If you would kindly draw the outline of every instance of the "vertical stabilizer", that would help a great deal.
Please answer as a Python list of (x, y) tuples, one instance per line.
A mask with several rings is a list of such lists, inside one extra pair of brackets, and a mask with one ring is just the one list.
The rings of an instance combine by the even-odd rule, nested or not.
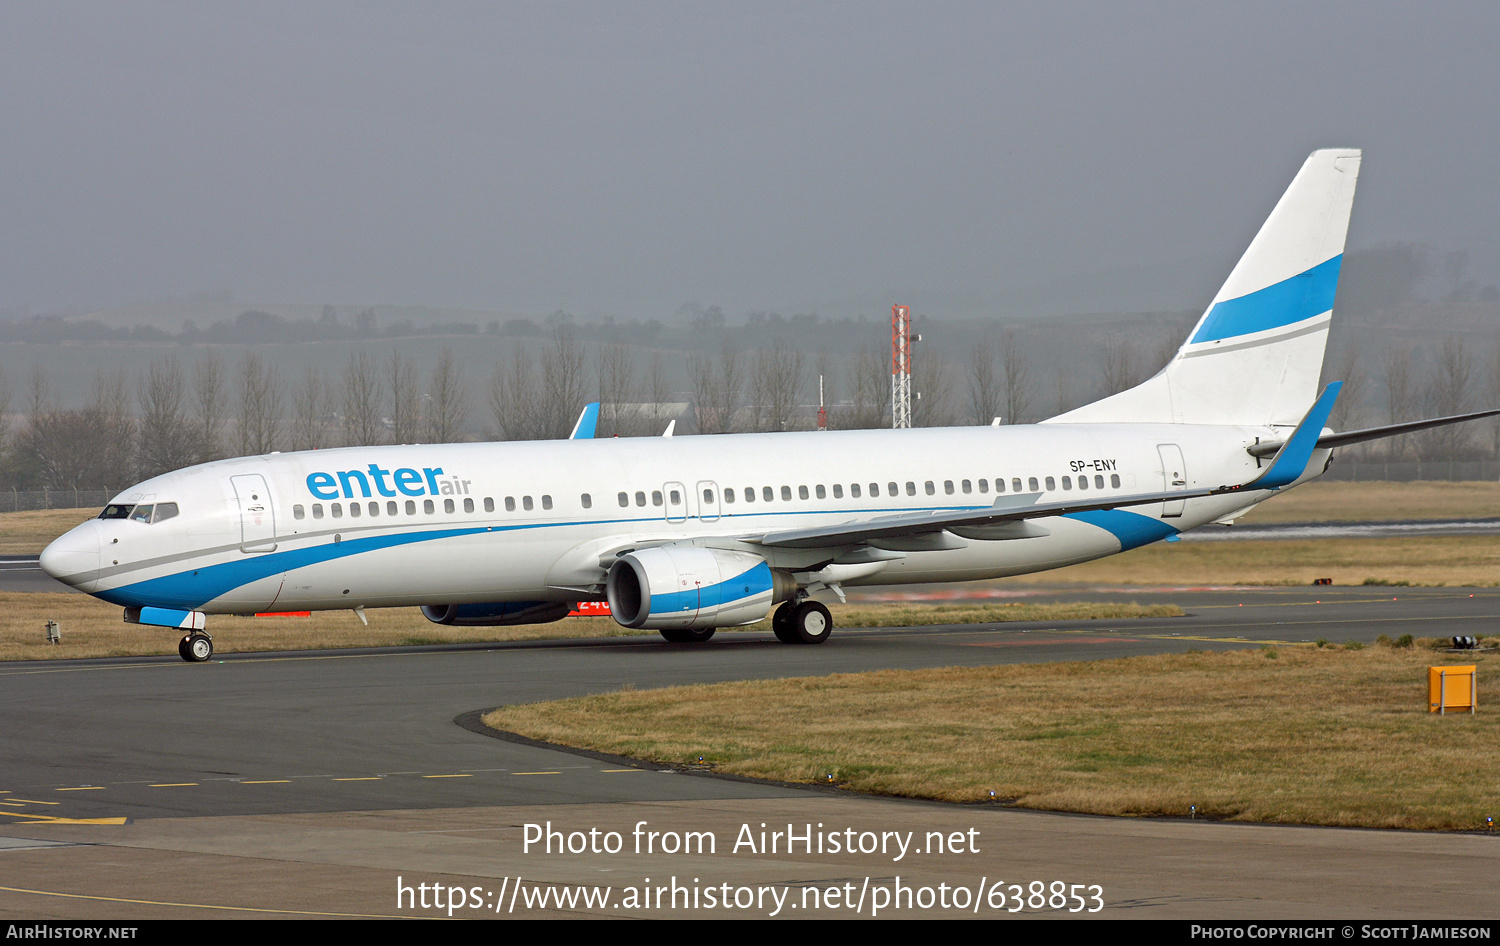
[(1311, 154), (1180, 349), (1163, 370), (1141, 385), (1049, 420), (1072, 423), (1127, 422), (1269, 425), (1296, 425), (1316, 398), (1361, 155), (1357, 149), (1328, 149)]

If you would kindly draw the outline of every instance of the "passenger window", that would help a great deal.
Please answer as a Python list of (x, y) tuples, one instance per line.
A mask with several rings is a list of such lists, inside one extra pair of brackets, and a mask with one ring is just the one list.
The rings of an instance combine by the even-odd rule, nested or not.
[(160, 522), (164, 520), (172, 518), (178, 515), (178, 505), (175, 503), (157, 503), (152, 522)]
[(646, 497), (644, 491), (637, 491), (635, 494), (635, 503), (637, 507), (644, 507), (646, 504)]
[(1118, 474), (1111, 474), (1110, 481), (1112, 488), (1120, 488), (1121, 484), (1120, 478)]
[(433, 500), (428, 499), (423, 502), (423, 510), (424, 514), (431, 515), (435, 513), (435, 505)]
[[(490, 513), (494, 512), (495, 507), (493, 497), (485, 497), (483, 505), (485, 512)], [(408, 501), (409, 512), (412, 511), (413, 503)]]
[(755, 502), (755, 489), (752, 487), (746, 487), (744, 490), (744, 498), (746, 502)]
[(961, 489), (964, 494), (970, 494), (972, 491), (972, 482), (966, 479), (961, 482)]
[(762, 487), (762, 499), (767, 502), (773, 501), (774, 495), (772, 488), (768, 486)]
[(705, 489), (703, 492), (703, 502), (706, 504), (712, 505), (714, 501), (713, 491), (710, 489)]
[(627, 507), (629, 503), (628, 494), (625, 492), (619, 492), (617, 496), (619, 506), (623, 508)]
[(723, 493), (723, 498), (726, 503), (733, 503), (736, 501), (735, 497), (736, 495), (734, 489), (730, 488), (725, 490)]
[(330, 510), (332, 518), (337, 519), (342, 518), (343, 512), (341, 503), (331, 503)]
[(781, 499), (784, 501), (790, 501), (792, 497), (790, 487), (786, 485), (780, 487)]
[[(981, 478), (978, 482), (978, 489), (981, 494), (988, 494), (988, 480)], [(996, 479), (996, 488), (997, 492), (1002, 492), (1004, 488), (1003, 480)]]
[(682, 500), (680, 492), (675, 489), (669, 491), (669, 497), (672, 505), (676, 506), (681, 504)]
[(843, 488), (841, 484), (833, 484), (833, 495), (835, 499), (843, 498)]
[(807, 486), (801, 484), (798, 488), (798, 495), (800, 499), (805, 500), (809, 499), (809, 492)]
[(303, 506), (299, 504), (293, 505), (293, 513), (294, 519), (301, 520), (305, 518), (305, 510)]
[(1088, 475), (1083, 475), (1078, 477), (1078, 486), (1079, 490), (1088, 490)]
[(371, 517), (378, 517), (380, 513), (380, 505), (378, 501), (373, 501), (373, 500), (368, 503), (368, 512)]
[[(944, 491), (946, 495), (952, 495), (955, 491), (954, 483), (950, 480), (944, 481)], [(966, 488), (964, 492), (969, 492)]]
[(515, 511), (516, 507), (516, 503), (514, 497), (508, 496), (505, 499), (505, 507), (506, 511), (511, 512)]
[(660, 490), (653, 490), (651, 496), (653, 506), (659, 507), (663, 505), (663, 496)]
[(456, 512), (454, 500), (450, 498), (444, 500), (444, 510), (445, 514), (452, 514)]
[(464, 513), (473, 513), (475, 510), (474, 502), (472, 498), (464, 498)]
[(1094, 477), (1094, 484), (1096, 489), (1104, 489), (1104, 478), (1101, 474)]
[(553, 507), (553, 502), (550, 494), (544, 494), (542, 497), (542, 508), (545, 510), (551, 510)]
[(362, 515), (361, 505), (357, 502), (351, 502), (349, 505), (349, 514), (351, 518), (358, 518)]
[(897, 482), (889, 482), (887, 485), (887, 495), (894, 497), (899, 495), (899, 488)]
[(407, 515), (416, 515), (416, 504), (414, 500), (406, 500), (404, 510)]
[(935, 494), (935, 487), (933, 481), (925, 481), (924, 486), (925, 493), (930, 496)]
[[(1062, 488), (1067, 491), (1071, 491), (1072, 487), (1072, 481), (1070, 476), (1062, 476)], [(1049, 488), (1051, 488), (1050, 479), (1049, 477)]]
[(827, 492), (824, 485), (818, 484), (815, 488), (815, 494), (818, 499), (825, 499), (827, 496)]
[(852, 498), (861, 498), (861, 487), (859, 483), (855, 483), (850, 485), (850, 493)]
[(914, 481), (907, 481), (906, 486), (906, 492), (908, 496), (916, 496), (916, 489)]
[(312, 506), (312, 517), (315, 519), (322, 519), (324, 514), (323, 505), (314, 503)]
[(1045, 480), (1046, 489), (1050, 491), (1056, 489), (1055, 479), (1049, 475)]
[(591, 495), (587, 493), (583, 493), (581, 496), (581, 504), (583, 509), (590, 509), (592, 505)]
[(392, 500), (387, 503), (387, 514), (391, 516), (397, 515), (399, 511), (398, 502)]
[(153, 504), (143, 504), (135, 506), (128, 518), (132, 521), (143, 523), (150, 523), (153, 509)]
[[(522, 506), (524, 511), (531, 511), (534, 506), (532, 496), (526, 495), (522, 497)], [(451, 512), (451, 500), (448, 503)]]

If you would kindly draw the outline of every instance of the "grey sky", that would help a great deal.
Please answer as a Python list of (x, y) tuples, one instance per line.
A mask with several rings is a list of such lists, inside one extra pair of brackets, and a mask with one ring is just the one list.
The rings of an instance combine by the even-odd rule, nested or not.
[(914, 305), (985, 311), (1088, 306), (1070, 287), (1101, 284), (1098, 273), (1123, 269), (1120, 307), (1196, 308), (1205, 302), (1309, 150), (1326, 145), (1367, 149), (1352, 245), (1407, 239), (1471, 252), (1471, 276), (1500, 281), (1499, 4), (1485, 3), (1008, 4), (606, 3), (3, 3), (0, 10), (0, 308), (95, 307), (225, 288), (244, 301), (392, 303), (661, 319), (687, 299), (747, 310), (843, 310), (899, 294)]

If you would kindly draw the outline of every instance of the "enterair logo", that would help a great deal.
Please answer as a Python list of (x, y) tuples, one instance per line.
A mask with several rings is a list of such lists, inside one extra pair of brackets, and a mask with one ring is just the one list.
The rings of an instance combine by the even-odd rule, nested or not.
[(422, 468), (420, 472), (413, 468), (400, 468), (393, 471), (381, 468), (372, 462), (365, 471), (315, 472), (306, 477), (307, 488), (315, 498), (325, 500), (369, 498), (376, 494), (385, 497), (409, 496), (468, 495), (471, 481), (448, 475), (439, 467)]

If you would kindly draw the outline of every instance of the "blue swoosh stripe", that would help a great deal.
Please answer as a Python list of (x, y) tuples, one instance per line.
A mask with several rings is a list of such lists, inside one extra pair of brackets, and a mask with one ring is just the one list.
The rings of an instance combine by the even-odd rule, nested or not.
[(1108, 531), (1119, 540), (1122, 552), (1149, 544), (1178, 533), (1178, 529), (1158, 519), (1120, 509), (1077, 512), (1065, 514), (1063, 518), (1075, 519)]
[(1191, 343), (1212, 341), (1251, 334), (1292, 324), (1330, 311), (1334, 304), (1342, 256), (1338, 255), (1291, 278), (1237, 298), (1223, 301), (1214, 305), (1193, 337)]
[(737, 576), (710, 586), (662, 595), (652, 595), (650, 602), (651, 615), (663, 615), (711, 609), (763, 593), (771, 592), (773, 585), (771, 572), (767, 563), (761, 562)]

